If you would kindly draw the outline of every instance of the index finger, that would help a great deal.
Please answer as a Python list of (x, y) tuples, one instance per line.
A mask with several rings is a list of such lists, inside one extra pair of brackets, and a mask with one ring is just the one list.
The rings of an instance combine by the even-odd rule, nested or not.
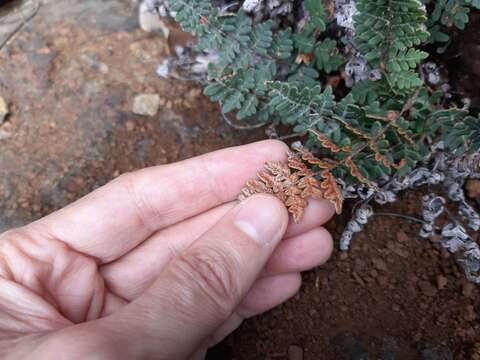
[(128, 252), (155, 232), (226, 202), (234, 200), (247, 180), (253, 177), (266, 161), (280, 161), (286, 159), (287, 146), (279, 141), (268, 140), (246, 145), (222, 150), (173, 164), (154, 167), (123, 175), (74, 203), (32, 224), (41, 228), (43, 233), (65, 243), (75, 250), (96, 258), (101, 263), (106, 263), (116, 259)]

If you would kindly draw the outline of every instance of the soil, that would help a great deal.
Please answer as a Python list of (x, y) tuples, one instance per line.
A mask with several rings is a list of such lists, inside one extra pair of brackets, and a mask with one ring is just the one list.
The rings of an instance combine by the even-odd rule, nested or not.
[[(131, 0), (82, 0), (45, 1), (35, 18), (0, 51), (0, 95), (8, 104), (9, 114), (0, 129), (0, 231), (27, 223), (68, 204), (122, 173), (147, 166), (172, 162), (225, 147), (254, 141), (266, 137), (262, 131), (250, 132), (231, 129), (219, 117), (218, 106), (203, 98), (199, 86), (193, 83), (162, 79), (155, 75), (155, 68), (168, 53), (168, 45), (161, 37), (148, 35), (139, 30)], [(351, 251), (347, 253), (336, 252), (328, 264), (305, 274), (302, 291), (289, 302), (263, 315), (245, 322), (242, 327), (209, 353), (208, 359), (469, 359), (480, 359), (480, 288), (466, 282), (454, 259), (433, 239), (425, 240), (418, 237), (418, 224), (391, 216), (376, 216), (367, 227), (353, 242)], [(471, 93), (474, 100), (477, 95), (480, 73), (475, 59), (479, 60), (478, 15), (463, 35), (462, 55), (468, 57), (451, 81), (469, 80), (465, 87), (476, 84)], [(139, 116), (132, 112), (134, 98), (140, 94), (159, 94), (161, 109), (156, 116)], [(409, 193), (394, 205), (382, 208), (380, 212), (418, 216), (420, 212), (418, 198), (422, 193)], [(348, 208), (343, 216), (336, 218), (327, 225), (337, 240), (348, 218)]]

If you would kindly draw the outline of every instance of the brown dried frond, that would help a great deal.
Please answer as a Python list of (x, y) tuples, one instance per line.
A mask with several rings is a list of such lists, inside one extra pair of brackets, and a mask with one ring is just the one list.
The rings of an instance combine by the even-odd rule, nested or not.
[(380, 153), (377, 146), (376, 141), (377, 139), (372, 138), (370, 135), (353, 126), (346, 121), (340, 117), (336, 116), (335, 119), (341, 123), (344, 127), (356, 135), (362, 138), (367, 141), (368, 146), (374, 154), (376, 162), (381, 162), (385, 166), (389, 168), (393, 167), (397, 168), (397, 165), (389, 160)]
[(327, 158), (323, 159), (319, 159), (312, 154), (312, 153), (302, 146), (300, 145), (292, 145), (292, 146), (301, 156), (302, 160), (306, 162), (311, 165), (316, 165), (320, 167), (322, 169), (332, 169), (339, 164), (335, 161)]
[(414, 141), (408, 134), (406, 130), (401, 127), (394, 121), (391, 124), (392, 127), (397, 131), (399, 135), (405, 139), (410, 145), (414, 145), (415, 142)]
[(351, 175), (355, 177), (357, 179), (362, 183), (366, 184), (368, 187), (376, 189), (378, 188), (378, 185), (374, 182), (371, 181), (364, 176), (362, 174), (356, 165), (351, 157), (349, 157), (345, 159), (345, 163), (348, 168), (349, 168)]
[[(335, 178), (330, 171), (337, 164), (332, 161), (320, 160), (303, 148), (300, 150), (296, 148), (297, 152), (288, 152), (288, 158), (287, 163), (273, 162), (268, 162), (264, 165), (264, 169), (258, 172), (257, 179), (249, 180), (239, 196), (239, 200), (243, 200), (255, 194), (262, 193), (272, 194), (281, 200), (286, 206), (296, 223), (300, 222), (306, 207), (308, 206), (307, 198), (325, 199), (331, 201), (335, 206), (337, 213), (342, 211), (343, 198), (341, 190), (336, 182)], [(321, 179), (316, 179), (316, 174), (310, 169), (309, 165), (318, 165), (322, 170), (320, 173)]]
[(295, 153), (293, 152), (288, 152), (288, 160), (287, 158), (288, 167), (292, 169), (298, 170), (299, 174), (305, 176), (305, 175), (309, 175), (311, 171), (308, 167), (302, 160), (302, 158)]
[(321, 174), (324, 180), (321, 184), (321, 187), (323, 191), (323, 197), (333, 203), (335, 207), (337, 214), (339, 214), (342, 212), (343, 202), (343, 197), (342, 192), (337, 183), (335, 178), (331, 172), (325, 169)]
[(340, 147), (331, 141), (326, 135), (315, 130), (308, 130), (311, 131), (316, 136), (320, 143), (324, 148), (328, 149), (334, 153), (343, 152), (350, 152), (352, 151), (351, 147), (348, 146)]
[(368, 141), (372, 140), (372, 138), (369, 134), (365, 133), (361, 130), (355, 127), (346, 121), (346, 120), (339, 116), (334, 116), (335, 120), (336, 120), (342, 124), (346, 129), (358, 136)]
[(407, 131), (400, 126), (396, 121), (400, 117), (398, 112), (393, 111), (389, 111), (386, 116), (377, 115), (371, 114), (367, 114), (367, 117), (374, 119), (380, 120), (388, 123), (391, 127), (395, 129), (398, 134), (407, 142), (411, 145), (415, 143), (413, 139), (409, 136)]

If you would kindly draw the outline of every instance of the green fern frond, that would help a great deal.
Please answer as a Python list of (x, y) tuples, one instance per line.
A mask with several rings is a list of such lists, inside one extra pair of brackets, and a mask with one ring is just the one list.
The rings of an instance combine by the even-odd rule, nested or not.
[(364, 54), (370, 65), (374, 68), (378, 67), (386, 71), (391, 86), (401, 89), (408, 89), (419, 86), (423, 83), (414, 73), (413, 69), (429, 55), (414, 48), (428, 40), (429, 34), (425, 29), (426, 13), (424, 5), (419, 0), (358, 0), (357, 7), (359, 12), (355, 17), (356, 41), (360, 52)]

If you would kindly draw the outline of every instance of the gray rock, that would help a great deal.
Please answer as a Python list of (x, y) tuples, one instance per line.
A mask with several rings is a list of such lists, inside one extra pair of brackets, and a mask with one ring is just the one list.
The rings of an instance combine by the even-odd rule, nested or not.
[(419, 355), (421, 360), (453, 360), (454, 358), (452, 351), (446, 346), (441, 344), (437, 344), (428, 342), (419, 342), (417, 345), (417, 351)]
[(331, 341), (333, 347), (335, 352), (335, 358), (338, 360), (367, 360), (371, 359), (370, 355), (367, 349), (355, 335), (349, 332), (344, 332), (335, 336)]
[(141, 94), (136, 96), (134, 100), (133, 111), (136, 114), (146, 116), (155, 116), (158, 112), (160, 104), (160, 96), (157, 94)]

